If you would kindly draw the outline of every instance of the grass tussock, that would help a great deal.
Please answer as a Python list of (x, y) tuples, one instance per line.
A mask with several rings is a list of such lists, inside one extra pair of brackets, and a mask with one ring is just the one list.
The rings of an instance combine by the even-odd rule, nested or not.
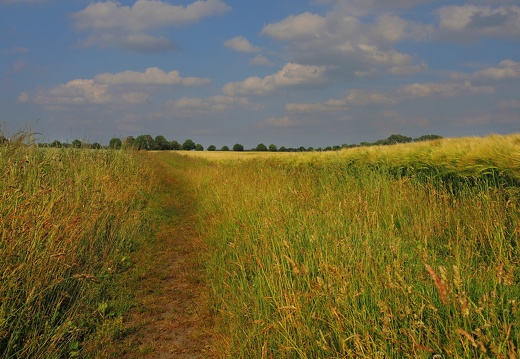
[(43, 358), (88, 357), (89, 346), (101, 347), (120, 333), (123, 314), (130, 302), (121, 288), (121, 276), (131, 264), (129, 254), (147, 234), (146, 216), (143, 211), (150, 188), (150, 173), (136, 156), (119, 151), (99, 151), (64, 149), (44, 150), (25, 145), (22, 138), (0, 146), (0, 325), (0, 356), (6, 358)]
[[(197, 190), (203, 227), (211, 255), (204, 258), (213, 290), (217, 320), (225, 339), (221, 349), (227, 358), (516, 358), (520, 357), (520, 205), (518, 192), (520, 136), (515, 135), (473, 139), (445, 140), (411, 145), (348, 150), (334, 154), (304, 154), (280, 157), (273, 156), (237, 161), (231, 158), (207, 161), (186, 158), (190, 163), (185, 172), (193, 180)], [(492, 168), (492, 182), (487, 174)]]

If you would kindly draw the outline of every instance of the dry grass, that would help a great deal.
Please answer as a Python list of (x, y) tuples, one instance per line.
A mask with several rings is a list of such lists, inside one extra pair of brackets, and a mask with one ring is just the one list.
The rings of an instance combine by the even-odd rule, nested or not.
[(514, 358), (519, 356), (520, 320), (520, 198), (516, 184), (520, 170), (518, 166), (519, 135), (458, 140), (454, 139), (398, 146), (354, 149), (335, 153), (310, 153), (285, 156), (271, 155), (251, 161), (227, 159), (223, 161), (202, 161), (189, 155), (186, 173), (197, 188), (203, 232), (207, 235), (210, 255), (204, 258), (214, 294), (215, 308), (222, 332), (227, 334), (226, 356), (236, 358), (477, 358), (481, 357)]
[(128, 293), (119, 288), (121, 275), (131, 264), (129, 254), (147, 233), (146, 217), (144, 211), (147, 195), (151, 189), (149, 172), (136, 157), (128, 153), (109, 151), (71, 150), (43, 150), (23, 144), (22, 140), (0, 147), (0, 195), (0, 276), (0, 356), (7, 358), (53, 358), (86, 356), (86, 344), (108, 345), (107, 340), (118, 335), (122, 322), (122, 314), (129, 303)]

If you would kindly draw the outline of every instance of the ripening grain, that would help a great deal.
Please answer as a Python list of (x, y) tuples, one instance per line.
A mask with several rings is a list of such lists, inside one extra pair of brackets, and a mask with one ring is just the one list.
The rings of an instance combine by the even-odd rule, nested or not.
[(518, 357), (520, 342), (520, 197), (518, 188), (520, 137), (516, 135), (473, 139), (447, 140), (399, 146), (354, 149), (335, 153), (253, 157), (248, 161), (241, 156), (205, 161), (185, 158), (190, 164), (187, 174), (194, 181), (200, 203), (200, 214), (210, 253), (204, 258), (213, 290), (218, 323), (226, 338), (222, 350), (231, 358), (430, 358), (437, 354), (439, 358)]

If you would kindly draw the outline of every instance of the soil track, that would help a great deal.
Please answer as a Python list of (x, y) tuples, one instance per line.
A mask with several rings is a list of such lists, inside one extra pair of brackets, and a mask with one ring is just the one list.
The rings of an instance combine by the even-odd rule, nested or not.
[(204, 276), (198, 255), (204, 246), (194, 227), (196, 223), (195, 213), (195, 203), (188, 184), (184, 180), (181, 171), (173, 165), (162, 160), (168, 158), (153, 154), (149, 155), (156, 157), (151, 163), (160, 167), (158, 172), (161, 177), (162, 187), (157, 201), (157, 210), (158, 226), (156, 235), (152, 242), (147, 244), (136, 259), (136, 265), (144, 270), (139, 276), (136, 286), (138, 306), (131, 312), (126, 324), (126, 331), (131, 333), (123, 341), (119, 356), (126, 359), (145, 358), (170, 358), (189, 359), (218, 357), (211, 347), (213, 325), (209, 305), (209, 290), (204, 281)]

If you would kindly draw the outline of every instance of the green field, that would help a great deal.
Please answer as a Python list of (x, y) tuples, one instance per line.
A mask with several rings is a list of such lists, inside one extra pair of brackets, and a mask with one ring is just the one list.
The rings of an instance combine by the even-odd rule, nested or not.
[(110, 290), (126, 276), (130, 254), (147, 238), (155, 185), (153, 169), (170, 166), (190, 184), (198, 219), (197, 231), (206, 239), (199, 256), (212, 292), (211, 303), (216, 325), (215, 349), (225, 358), (520, 358), (520, 134), (479, 138), (445, 139), (421, 143), (351, 149), (328, 153), (176, 152), (134, 153), (130, 151), (44, 150), (19, 145), (0, 148), (1, 201), (0, 284), (0, 356), (19, 358), (59, 352), (55, 357), (82, 356), (115, 339), (132, 294), (123, 289)]

